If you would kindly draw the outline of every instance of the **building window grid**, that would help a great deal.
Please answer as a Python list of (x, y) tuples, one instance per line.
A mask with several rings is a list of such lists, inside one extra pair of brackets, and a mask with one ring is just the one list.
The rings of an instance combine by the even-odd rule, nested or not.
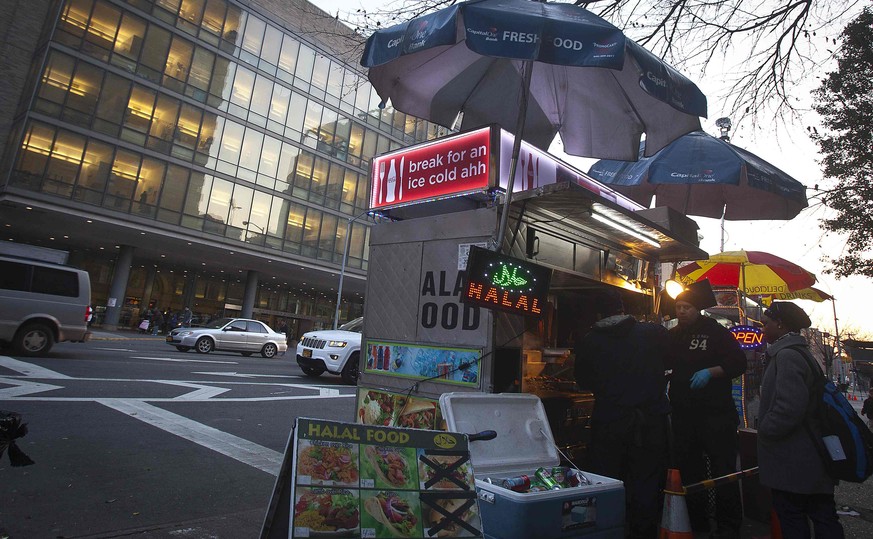
[[(415, 132), (407, 128), (408, 129), (400, 129), (400, 124), (403, 123), (400, 119), (401, 117), (406, 118), (402, 113), (395, 113), (393, 121), (391, 120), (390, 107), (387, 109), (383, 109), (380, 116), (384, 116), (383, 128), (387, 128), (389, 127), (394, 130), (395, 134), (401, 132), (408, 138)], [(348, 154), (342, 151), (342, 147), (339, 152), (334, 148), (328, 148), (327, 151), (336, 152), (332, 155), (344, 157), (349, 162), (354, 165), (360, 166), (361, 162), (355, 157), (349, 158)], [(166, 68), (171, 70), (175, 69), (177, 74), (181, 75), (187, 68), (187, 66), (178, 66), (179, 62), (168, 61)], [(257, 125), (264, 126), (265, 122), (262, 115), (257, 120), (249, 115), (249, 121), (254, 121)], [(231, 108), (230, 111), (238, 110), (238, 115), (243, 117), (245, 120), (246, 112), (243, 107), (239, 109)], [(369, 103), (376, 103), (376, 98), (371, 89), (369, 96)], [(359, 80), (359, 74), (348, 71), (349, 76), (355, 80)], [(388, 148), (400, 146), (393, 141), (390, 141)], [(270, 126), (278, 131), (279, 123), (277, 122)], [(340, 141), (338, 145), (342, 146), (346, 145), (345, 141)], [(198, 54), (203, 50), (198, 46), (196, 50)], [(194, 77), (189, 77), (189, 84), (194, 81)], [(196, 71), (192, 65), (191, 73), (196, 73)], [(359, 93), (359, 98), (364, 98), (364, 94)], [(339, 65), (334, 62), (330, 62), (329, 65)], [(185, 91), (186, 95), (191, 95), (191, 92)], [(179, 36), (174, 36), (174, 44), (178, 37)], [(194, 45), (189, 43), (188, 47), (194, 47)], [(368, 120), (373, 115), (367, 115)], [(169, 87), (170, 90), (172, 85), (164, 85)], [(332, 87), (338, 87), (335, 83)], [(284, 134), (288, 135), (287, 130)], [(172, 48), (170, 54), (172, 57)], [(320, 55), (319, 57), (327, 58)], [(200, 101), (203, 100), (201, 95)], [(421, 133), (422, 129), (417, 132)], [(226, 77), (230, 80), (230, 76)], [(213, 76), (213, 80), (217, 79)], [(361, 99), (358, 100), (362, 103)], [(228, 75), (231, 75), (230, 71)], [(200, 91), (202, 94), (202, 88)]]
[[(298, 49), (302, 49), (307, 51), (311, 51), (311, 53), (308, 52), (308, 57), (313, 61), (309, 62), (304, 62), (303, 67), (299, 71), (295, 69), (296, 72), (300, 72), (304, 69), (308, 71), (318, 65), (320, 70), (324, 71), (316, 86), (320, 88), (323, 86), (324, 88), (330, 87), (335, 92), (337, 88), (341, 88), (343, 86), (337, 83), (334, 76), (334, 82), (329, 84), (330, 70), (330, 66), (336, 65), (334, 61), (329, 60), (324, 56), (309, 48), (304, 44), (298, 42)], [(181, 39), (178, 35), (172, 35), (166, 34), (168, 38), (164, 39), (169, 54), (168, 55), (168, 61), (166, 62), (165, 71), (171, 68), (175, 60), (173, 54), (173, 45), (170, 43), (183, 43), (182, 47), (184, 47), (185, 41)], [(97, 27), (92, 20), (97, 12), (96, 4), (104, 4), (99, 0), (96, 2), (71, 2), (64, 11), (64, 15), (70, 13), (70, 6), (91, 4), (93, 7), (92, 13), (85, 28), (85, 32), (95, 33), (87, 29), (91, 28), (95, 28)], [(377, 146), (383, 150), (392, 146), (397, 143), (378, 133), (367, 130), (363, 130), (371, 137), (375, 137), (378, 141)], [(130, 14), (126, 13), (122, 14), (116, 10), (109, 10), (107, 11), (117, 12), (118, 16), (114, 17), (115, 23), (115, 28), (112, 28), (108, 25), (104, 25), (100, 31), (108, 37), (110, 29), (113, 33), (118, 28), (119, 23), (123, 26), (122, 20)], [(391, 129), (397, 130), (397, 125), (393, 125), (390, 123), (392, 120), (392, 115), (387, 113), (383, 108), (380, 112), (385, 121), (384, 123)], [(340, 70), (345, 72), (347, 78), (351, 77), (354, 80), (360, 80), (360, 74), (345, 70), (340, 65)], [(177, 80), (181, 80), (182, 71), (187, 70), (185, 66), (178, 65), (178, 61), (176, 65), (177, 70), (174, 74), (179, 76), (179, 78), (173, 77), (172, 78)], [(366, 113), (358, 113), (358, 116), (367, 116), (367, 123), (372, 123), (371, 119), (374, 115)], [(366, 98), (361, 92), (357, 92), (358, 97), (354, 103), (362, 103), (362, 99)], [(69, 96), (74, 88), (72, 81), (66, 90), (67, 95)], [(79, 26), (84, 24), (82, 13), (76, 13), (80, 16), (75, 20), (80, 23)], [(394, 124), (400, 124), (399, 115), (402, 113), (397, 113), (393, 119)], [(320, 120), (317, 122), (313, 120), (311, 125), (318, 126), (318, 131), (321, 132), (321, 124)], [(316, 144), (316, 148), (336, 157), (336, 154), (323, 148), (319, 148)], [(342, 192), (348, 191), (348, 180), (344, 180)], [(375, 96), (371, 89), (368, 104), (372, 104)], [(402, 132), (406, 137), (411, 136), (405, 127)], [(140, 109), (140, 117), (144, 114), (147, 115), (152, 111), (144, 111)], [(348, 103), (348, 99), (343, 98), (339, 101), (342, 103)], [(336, 112), (328, 110), (333, 114), (335, 120), (338, 116)], [(178, 101), (176, 100), (175, 110), (178, 111), (179, 107)], [(172, 120), (165, 122), (161, 122), (168, 125), (172, 124)], [(194, 49), (194, 44), (188, 43), (190, 49)], [(249, 44), (250, 49), (254, 47), (252, 40)], [(53, 154), (55, 160), (61, 154)], [(289, 35), (285, 34), (283, 39), (289, 39)], [(163, 138), (167, 138), (167, 133), (165, 129)], [(106, 57), (100, 57), (99, 59), (106, 61)], [(183, 126), (187, 124), (177, 121), (177, 125), (181, 123)], [(344, 209), (348, 208), (348, 204), (344, 204)], [(366, 187), (363, 189), (358, 189), (358, 191), (365, 191)], [(317, 228), (320, 230), (321, 227), (310, 226), (313, 228)], [(129, 204), (130, 200), (128, 199), (125, 203)], [(271, 28), (274, 28), (270, 25), (265, 25)], [(298, 61), (297, 66), (302, 65)], [(309, 222), (316, 221), (318, 220), (313, 219)], [(281, 87), (281, 85), (277, 85), (274, 87)], [(361, 198), (365, 198), (365, 192), (364, 194)], [(349, 92), (346, 96), (352, 95)], [(177, 138), (171, 135), (170, 138)], [(166, 82), (166, 78), (161, 82)], [(352, 145), (347, 143), (347, 147)], [(383, 129), (387, 126), (382, 125)], [(361, 185), (360, 180), (357, 184)], [(148, 103), (145, 108), (148, 109)], [(254, 24), (251, 28), (255, 28)], [(306, 50), (302, 48), (306, 46)], [(401, 116), (405, 119), (405, 115)], [(404, 128), (405, 126), (405, 122), (403, 122)], [(351, 211), (355, 211), (353, 207)], [(146, 24), (149, 24), (146, 20)], [(113, 34), (112, 33), (114, 40), (114, 33)], [(336, 166), (335, 164), (330, 166)], [(157, 197), (157, 194), (153, 195)], [(139, 205), (142, 205), (141, 201)], [(335, 216), (331, 216), (335, 219)], [(347, 107), (343, 109), (346, 110)], [(322, 109), (323, 105), (321, 105)], [(319, 139), (318, 135), (316, 135)]]

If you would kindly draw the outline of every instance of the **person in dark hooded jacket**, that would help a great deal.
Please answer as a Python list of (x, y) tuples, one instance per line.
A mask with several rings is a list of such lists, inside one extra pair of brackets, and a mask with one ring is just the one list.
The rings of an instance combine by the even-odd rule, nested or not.
[(664, 361), (667, 349), (667, 330), (660, 325), (638, 321), (632, 316), (623, 314), (623, 307), (618, 294), (603, 293), (597, 302), (600, 319), (575, 347), (575, 378), (580, 388), (591, 390), (596, 398), (592, 418), (592, 439), (589, 448), (589, 468), (592, 472), (625, 481), (628, 533), (633, 538), (657, 538), (663, 486), (666, 478), (667, 458), (667, 416), (670, 409), (666, 394)]

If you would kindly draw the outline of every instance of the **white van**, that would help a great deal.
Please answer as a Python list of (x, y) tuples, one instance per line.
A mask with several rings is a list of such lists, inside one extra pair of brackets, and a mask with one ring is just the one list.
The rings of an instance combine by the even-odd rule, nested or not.
[(27, 356), (43, 355), (49, 352), (55, 342), (69, 341), (82, 342), (89, 340), (91, 334), (87, 326), (87, 320), (91, 314), (91, 291), (89, 275), (86, 271), (59, 264), (15, 256), (0, 255), (0, 344), (11, 345), (16, 353)]

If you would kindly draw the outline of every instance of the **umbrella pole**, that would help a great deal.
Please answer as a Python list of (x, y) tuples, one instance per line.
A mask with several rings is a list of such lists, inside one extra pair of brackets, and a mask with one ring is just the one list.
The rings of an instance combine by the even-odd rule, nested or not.
[(740, 311), (740, 324), (748, 324), (748, 320), (746, 316), (745, 309), (745, 300), (747, 296), (746, 290), (745, 275), (745, 263), (741, 263), (740, 267), (741, 269), (741, 276), (740, 289), (741, 295), (740, 300), (738, 303)]
[(506, 231), (517, 166), (526, 118), (533, 67), (533, 61), (525, 61), (523, 67), (522, 100), (516, 126), (512, 151), (508, 183), (502, 212), (497, 233), (491, 243), (491, 250), (500, 253), (502, 249), (503, 241)]
[(842, 361), (841, 356), (841, 342), (838, 325), (838, 321), (836, 309), (835, 304), (835, 298), (831, 297), (834, 319), (835, 330), (836, 350), (837, 354), (836, 357), (838, 361)]

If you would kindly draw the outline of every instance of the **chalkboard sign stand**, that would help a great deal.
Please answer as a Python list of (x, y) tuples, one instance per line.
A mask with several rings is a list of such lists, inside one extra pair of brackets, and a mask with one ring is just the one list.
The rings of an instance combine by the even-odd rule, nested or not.
[(292, 468), (295, 446), (295, 426), (290, 432), (280, 470), (276, 480), (259, 539), (287, 539), (290, 535), (291, 486), (292, 476)]

